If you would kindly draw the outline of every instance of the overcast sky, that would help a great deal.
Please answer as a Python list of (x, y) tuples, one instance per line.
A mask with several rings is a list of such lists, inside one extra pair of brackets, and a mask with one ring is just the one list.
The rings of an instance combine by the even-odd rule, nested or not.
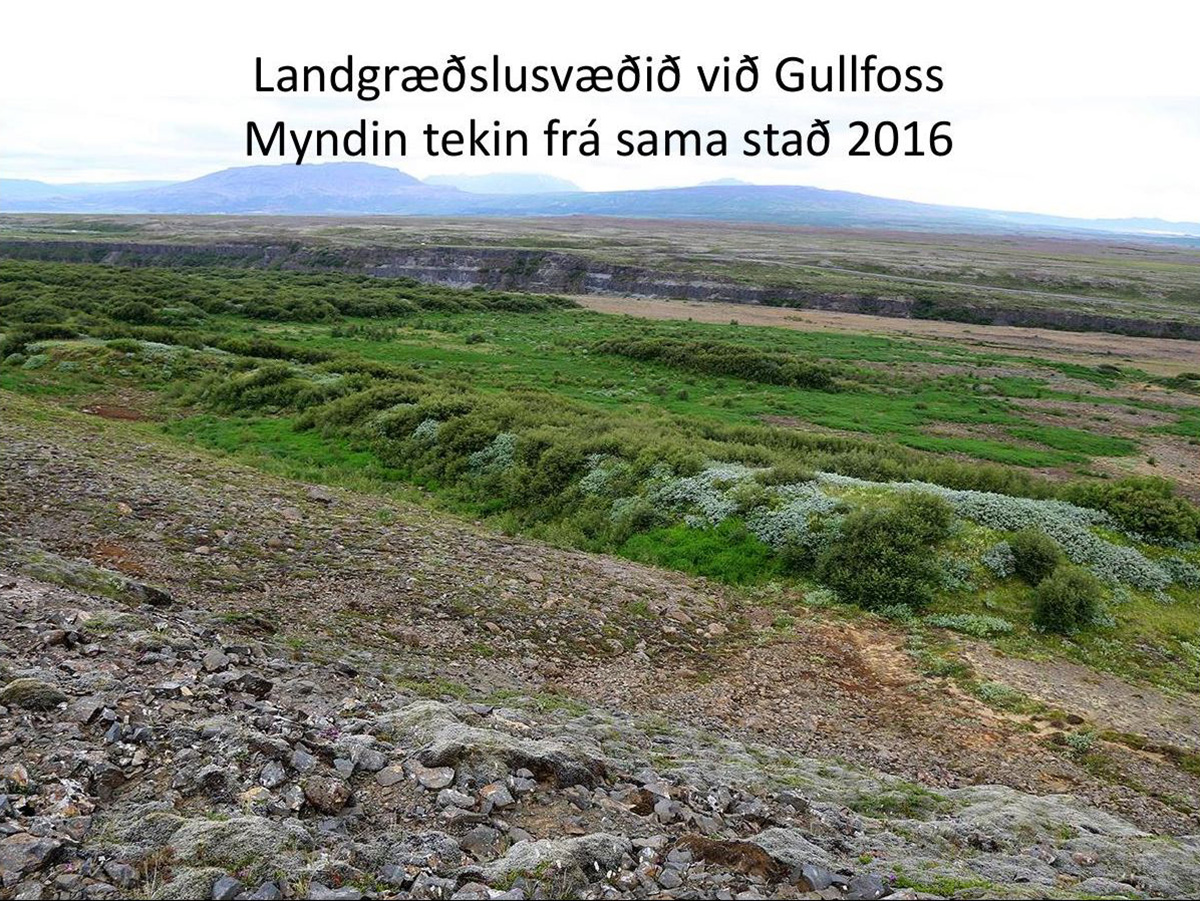
[[(417, 175), (518, 171), (550, 173), (592, 190), (678, 185), (729, 177), (767, 184), (804, 184), (931, 202), (1083, 216), (1147, 216), (1200, 221), (1200, 69), (1196, 64), (1197, 13), (1194, 3), (1141, 2), (1131, 6), (1060, 2), (955, 3), (881, 2), (711, 4), (610, 0), (600, 4), (467, 2), (212, 2), (203, 4), (58, 2), (7, 6), (0, 66), (0, 176), (61, 182), (191, 178), (219, 168), (263, 162), (245, 156), (246, 121), (286, 121), (291, 128), (346, 128), (364, 117), (414, 133), (428, 120), (451, 128), (475, 117), (537, 132), (553, 115), (581, 128), (594, 116), (605, 139), (600, 159), (429, 159), (413, 140), (407, 157), (375, 160)], [(453, 52), (478, 62), (497, 52), (510, 63), (618, 63), (624, 54), (680, 54), (687, 84), (694, 84), (695, 65), (753, 52), (761, 57), (763, 85), (753, 94), (704, 94), (697, 89), (666, 95), (392, 95), (369, 104), (344, 96), (269, 95), (255, 92), (254, 60), (261, 55), (266, 66), (343, 63), (348, 52), (361, 64), (441, 63)], [(805, 128), (818, 115), (842, 126), (836, 150), (821, 159), (617, 159), (615, 137), (618, 128), (724, 127), (733, 135), (766, 122)], [(945, 89), (936, 94), (842, 95), (780, 92), (772, 83), (773, 61), (793, 55), (812, 63), (836, 62), (839, 53), (878, 54), (881, 64), (942, 66)], [(848, 159), (845, 123), (856, 118), (953, 122), (954, 153), (944, 158)]]

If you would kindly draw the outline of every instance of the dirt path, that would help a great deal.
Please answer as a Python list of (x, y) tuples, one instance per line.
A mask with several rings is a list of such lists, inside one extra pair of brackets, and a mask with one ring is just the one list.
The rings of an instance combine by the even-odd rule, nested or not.
[(861, 314), (715, 302), (633, 298), (596, 295), (573, 296), (584, 307), (601, 312), (627, 314), (652, 319), (693, 319), (700, 322), (727, 323), (734, 319), (743, 324), (783, 327), (806, 331), (834, 331), (894, 335), (928, 339), (951, 338), (960, 343), (984, 349), (1094, 365), (1105, 362), (1126, 362), (1150, 373), (1170, 376), (1186, 371), (1200, 371), (1200, 341), (1123, 336), (1093, 332), (1074, 332), (1035, 328), (968, 324), (931, 320), (901, 319)]

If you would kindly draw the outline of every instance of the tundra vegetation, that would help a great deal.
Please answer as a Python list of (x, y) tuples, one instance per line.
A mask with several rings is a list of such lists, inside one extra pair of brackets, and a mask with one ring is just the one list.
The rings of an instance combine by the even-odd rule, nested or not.
[(313, 480), (423, 494), (432, 504), (559, 545), (611, 553), (748, 587), (779, 586), (783, 604), (837, 602), (909, 624), (960, 631), (1024, 655), (1058, 652), (1094, 666), (1194, 693), (1200, 657), (1200, 512), (1171, 478), (1153, 474), (1150, 446), (1195, 447), (1200, 441), (1200, 395), (1195, 382), (1120, 366), (1024, 356), (951, 342), (642, 319), (589, 312), (560, 297), (434, 287), (403, 279), (221, 268), (128, 268), (88, 263), (0, 262), (0, 387), (82, 407), (115, 397), (134, 404), (147, 421), (129, 424), (229, 452), (271, 471)]

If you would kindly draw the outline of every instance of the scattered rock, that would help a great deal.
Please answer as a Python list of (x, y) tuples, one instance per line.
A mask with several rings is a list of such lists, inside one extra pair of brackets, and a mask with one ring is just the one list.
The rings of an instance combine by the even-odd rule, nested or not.
[(348, 784), (341, 778), (331, 775), (327, 776), (313, 775), (305, 779), (303, 783), (304, 796), (313, 807), (325, 813), (337, 813), (343, 808), (351, 796), (351, 790)]
[(448, 766), (438, 766), (428, 767), (413, 759), (406, 764), (409, 771), (422, 787), (429, 790), (437, 790), (447, 787), (453, 782), (455, 775), (455, 770)]
[(33, 678), (19, 678), (9, 682), (0, 691), (0, 704), (7, 706), (14, 706), (37, 711), (44, 711), (53, 709), (59, 705), (67, 702), (68, 698), (58, 687), (50, 683)]
[(211, 898), (215, 901), (231, 901), (236, 898), (243, 892), (244, 888), (243, 884), (236, 878), (227, 875), (222, 877), (215, 882), (211, 891)]
[[(173, 604), (173, 597), (166, 591), (146, 584), (129, 581), (123, 587), (123, 592), (127, 599), (133, 603), (146, 604), (158, 607), (165, 607)], [(198, 547), (197, 553), (201, 553)]]
[(27, 833), (19, 832), (0, 839), (0, 872), (8, 872), (20, 875), (41, 870), (49, 863), (62, 846), (61, 842), (50, 838), (35, 836)]

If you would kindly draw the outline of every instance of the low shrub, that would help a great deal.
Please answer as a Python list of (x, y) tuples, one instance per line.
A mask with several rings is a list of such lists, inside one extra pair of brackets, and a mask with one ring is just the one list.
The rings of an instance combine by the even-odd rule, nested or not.
[(48, 324), (33, 324), (6, 333), (0, 341), (0, 359), (14, 353), (27, 353), (27, 345), (46, 340), (69, 339), (77, 337), (77, 330), (62, 325)]
[(1008, 542), (1012, 554), (1014, 572), (1031, 585), (1037, 585), (1054, 571), (1064, 559), (1062, 551), (1055, 541), (1042, 532), (1032, 529), (1025, 529), (1016, 533)]
[(906, 494), (895, 507), (858, 510), (845, 518), (838, 537), (818, 560), (817, 575), (846, 601), (872, 610), (902, 604), (916, 610), (930, 602), (944, 577), (935, 552), (937, 544), (948, 537), (953, 514), (946, 502), (928, 495)]
[(683, 340), (664, 338), (607, 339), (592, 346), (595, 353), (615, 355), (641, 361), (657, 363), (687, 371), (742, 378), (755, 382), (821, 390), (833, 390), (835, 370), (827, 365), (808, 361), (789, 354), (761, 350), (746, 346), (715, 341)]
[(143, 301), (126, 301), (114, 305), (109, 313), (112, 318), (122, 322), (140, 325), (154, 324), (157, 320), (156, 310), (149, 304)]
[(1010, 544), (1006, 541), (1001, 541), (986, 549), (981, 556), (980, 561), (986, 568), (999, 578), (1007, 578), (1016, 572), (1016, 563), (1014, 554)]
[(1014, 627), (1009, 621), (997, 617), (981, 614), (964, 613), (962, 614), (944, 614), (932, 615), (925, 618), (925, 622), (933, 627), (943, 628), (980, 638), (1011, 632)]
[(1061, 565), (1039, 583), (1034, 592), (1033, 624), (1042, 631), (1070, 634), (1094, 622), (1101, 611), (1102, 587), (1098, 579), (1082, 568), (1071, 565)]
[(1067, 489), (1069, 499), (1075, 503), (1106, 511), (1126, 532), (1156, 541), (1173, 541), (1188, 542), (1200, 539), (1200, 510), (1183, 498), (1176, 496), (1173, 484), (1162, 478), (1150, 476), (1133, 476), (1110, 482), (1090, 482), (1074, 484)]

